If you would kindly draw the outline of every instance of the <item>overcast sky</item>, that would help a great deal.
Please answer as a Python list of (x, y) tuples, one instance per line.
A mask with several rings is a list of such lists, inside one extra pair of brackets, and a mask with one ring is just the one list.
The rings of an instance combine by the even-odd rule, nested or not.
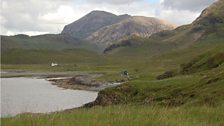
[(64, 26), (80, 18), (88, 13), (93, 10), (102, 10), (106, 11), (111, 12), (118, 15), (125, 14), (146, 16), (159, 18), (170, 21), (177, 25), (189, 24), (197, 17), (198, 17), (202, 10), (208, 6), (216, 0), (1, 0), (1, 13), (0, 18), (1, 30), (1, 34), (6, 35), (22, 34), (35, 35), (49, 33), (60, 33)]

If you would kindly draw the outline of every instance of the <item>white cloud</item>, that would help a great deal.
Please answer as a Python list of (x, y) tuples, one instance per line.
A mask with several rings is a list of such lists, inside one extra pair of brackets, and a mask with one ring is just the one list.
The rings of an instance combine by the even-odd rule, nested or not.
[(196, 13), (188, 11), (182, 10), (181, 11), (175, 10), (163, 10), (160, 12), (160, 16), (158, 17), (162, 17), (161, 18), (171, 22), (173, 22), (177, 25), (189, 24), (190, 23), (197, 18), (200, 14), (201, 13)]
[(57, 21), (63, 21), (61, 22), (57, 22), (58, 24), (63, 23), (63, 24), (71, 21), (75, 19), (71, 17), (71, 15), (75, 15), (75, 13), (72, 7), (67, 5), (62, 5), (61, 7), (60, 5), (56, 12), (47, 13), (43, 15), (40, 17), (41, 19), (49, 22), (54, 23)]
[[(30, 35), (33, 35), (45, 33), (60, 33), (64, 26), (65, 25), (74, 21), (80, 18), (88, 13), (93, 10), (102, 10), (114, 13), (119, 15), (122, 14), (139, 15), (152, 17), (152, 16), (164, 19), (175, 23), (179, 25), (190, 23), (200, 14), (200, 11), (210, 4), (213, 0), (159, 0), (156, 2), (151, 2), (148, 0), (104, 0), (106, 1), (98, 0), (2, 0), (1, 5), (2, 7), (0, 19), (1, 19), (1, 34), (15, 34), (26, 33)], [(196, 6), (199, 8), (195, 10)], [(156, 0), (151, 0), (152, 1)]]
[(139, 2), (143, 0), (85, 0), (88, 2), (102, 4), (106, 3), (107, 4), (113, 4), (117, 5), (126, 4), (130, 4), (134, 2)]
[(178, 0), (163, 0), (162, 4), (166, 7), (173, 9), (182, 10), (187, 10), (195, 12), (196, 11), (200, 11), (206, 7), (210, 4), (211, 4), (217, 0), (180, 0), (182, 1)]
[[(49, 32), (54, 33), (59, 32), (58, 27), (62, 27), (64, 24), (60, 26), (57, 26), (58, 22), (62, 22), (66, 19), (67, 21), (67, 17), (65, 18), (67, 11), (64, 15), (63, 13), (64, 17), (59, 15), (62, 15), (62, 12), (64, 7), (65, 9), (64, 5), (69, 5), (70, 1), (65, 2), (61, 0), (52, 1), (52, 0), (41, 1), (39, 0), (19, 0), (21, 1), (15, 0), (2, 0), (2, 4), (1, 19), (5, 21), (1, 23), (1, 28), (6, 30), (1, 30), (1, 34), (13, 33), (17, 34), (26, 32), (31, 33), (31, 32), (36, 33), (44, 33)], [(43, 18), (43, 19), (41, 18), (45, 15), (50, 14), (56, 13), (54, 12), (59, 13), (47, 18), (53, 18), (58, 20), (52, 20), (50, 21)], [(55, 18), (58, 17), (60, 18)], [(63, 22), (66, 23), (68, 22)]]

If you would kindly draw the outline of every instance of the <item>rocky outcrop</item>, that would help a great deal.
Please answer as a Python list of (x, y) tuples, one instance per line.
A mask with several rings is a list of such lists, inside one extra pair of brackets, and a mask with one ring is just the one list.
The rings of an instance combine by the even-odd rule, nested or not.
[(218, 0), (215, 2), (210, 6), (202, 11), (201, 15), (192, 23), (195, 24), (202, 23), (200, 22), (206, 19), (206, 18), (211, 16), (212, 15), (216, 15), (220, 17), (223, 17), (224, 15), (224, 0)]
[(73, 77), (69, 78), (59, 79), (48, 79), (48, 80), (53, 82), (52, 84), (65, 89), (76, 89), (83, 90), (96, 91), (100, 91), (106, 88), (117, 86), (125, 82), (125, 80), (108, 81), (98, 80), (95, 78), (103, 75), (99, 74), (86, 74), (84, 75), (77, 75)]

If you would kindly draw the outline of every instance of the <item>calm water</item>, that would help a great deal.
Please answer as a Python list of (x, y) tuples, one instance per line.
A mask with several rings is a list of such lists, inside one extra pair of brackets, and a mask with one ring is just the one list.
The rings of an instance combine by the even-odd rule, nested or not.
[(76, 90), (65, 90), (57, 87), (50, 84), (50, 82), (45, 80), (46, 79), (26, 78), (1, 78), (1, 117), (12, 116), (25, 112), (40, 113), (44, 113), (56, 111), (73, 108), (82, 106), (84, 104), (95, 100), (97, 96), (97, 92), (84, 91)]

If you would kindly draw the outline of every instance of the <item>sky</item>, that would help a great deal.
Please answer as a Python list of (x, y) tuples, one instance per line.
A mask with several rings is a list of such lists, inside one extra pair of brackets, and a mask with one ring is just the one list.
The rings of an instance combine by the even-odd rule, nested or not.
[(20, 34), (35, 35), (52, 33), (53, 34), (57, 34), (61, 32), (64, 26), (75, 21), (84, 16), (93, 10), (101, 10), (110, 12), (119, 15), (125, 14), (143, 16), (152, 17), (156, 17), (173, 23), (178, 26), (191, 23), (194, 20), (200, 15), (201, 11), (211, 4), (217, 0), (1, 0), (0, 23), (1, 28), (0, 35), (11, 35)]

